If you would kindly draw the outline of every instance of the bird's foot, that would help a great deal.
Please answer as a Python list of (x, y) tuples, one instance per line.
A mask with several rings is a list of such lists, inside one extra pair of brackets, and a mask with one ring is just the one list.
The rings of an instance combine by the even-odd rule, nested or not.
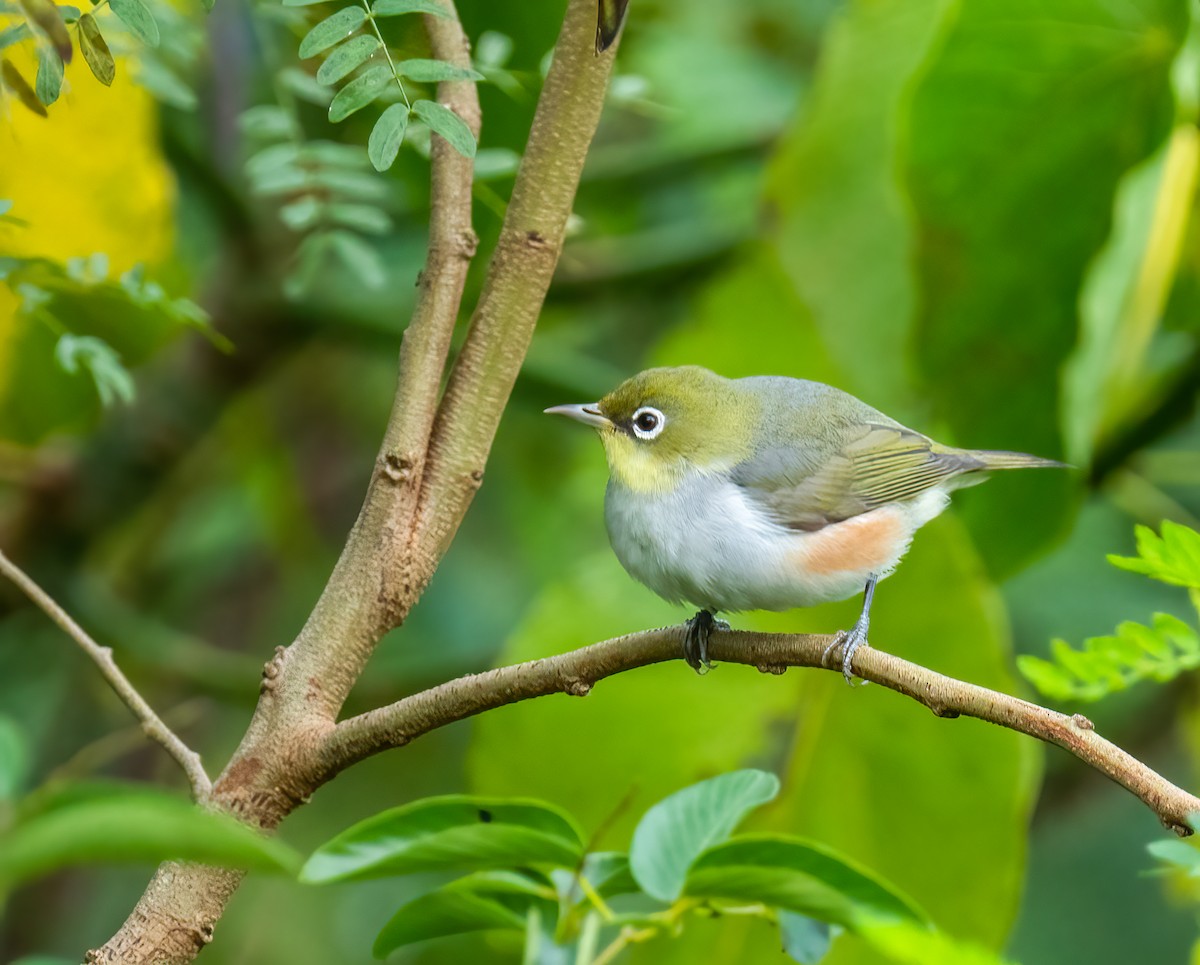
[(854, 677), (852, 666), (853, 657), (859, 648), (869, 646), (868, 640), (869, 618), (864, 615), (859, 618), (850, 630), (839, 632), (832, 643), (824, 651), (822, 657), (822, 666), (831, 666), (831, 655), (840, 650), (840, 666), (847, 683), (852, 686)]
[(698, 673), (703, 674), (712, 666), (708, 656), (708, 642), (714, 630), (728, 631), (731, 627), (724, 621), (715, 619), (709, 610), (702, 610), (686, 622), (683, 643), (684, 658), (688, 665)]

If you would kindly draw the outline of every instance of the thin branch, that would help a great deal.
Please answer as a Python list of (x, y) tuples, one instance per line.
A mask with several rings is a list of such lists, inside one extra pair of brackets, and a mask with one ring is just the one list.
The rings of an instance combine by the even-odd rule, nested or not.
[[(387, 748), (400, 746), (436, 728), (510, 703), (556, 693), (586, 696), (596, 682), (615, 674), (681, 657), (682, 627), (670, 627), (626, 635), (555, 656), (463, 677), (339, 723), (328, 737), (324, 753), (330, 776), (355, 762)], [(1191, 833), (1188, 816), (1200, 810), (1200, 799), (1174, 785), (1141, 762), (1099, 735), (1085, 716), (1063, 714), (1011, 696), (946, 676), (874, 648), (861, 648), (853, 658), (856, 675), (919, 701), (940, 717), (970, 716), (1058, 745), (1130, 791), (1153, 810), (1163, 824), (1183, 837)], [(728, 631), (715, 634), (708, 648), (717, 661), (751, 665), (766, 673), (783, 673), (787, 667), (822, 667), (822, 656), (833, 637)], [(865, 699), (861, 694), (847, 694), (846, 699)]]
[(596, 0), (570, 0), (497, 244), (463, 348), (455, 362), (433, 430), (427, 471), (420, 498), (418, 537), (432, 545), (440, 555), (450, 541), (480, 483), (494, 436), (526, 352), (561, 252), (567, 224), (586, 156), (597, 127), (615, 54), (615, 46), (599, 56), (594, 51)]
[[(286, 658), (296, 662), (289, 673), (275, 667), (275, 704), (291, 704), (291, 716), (333, 721), (382, 635), (399, 624), (419, 596), (437, 564), (437, 557), (414, 546), (413, 525), (430, 436), (468, 270), (478, 242), (472, 227), (473, 163), (436, 134), (431, 141), (431, 202), (429, 248), (412, 315), (401, 344), (397, 383), (391, 413), (362, 509), (334, 571), (312, 613)], [(424, 16), (433, 56), (459, 67), (470, 67), (468, 42), (452, 0), (440, 0), (451, 16)], [(438, 100), (462, 118), (478, 138), (482, 117), (475, 83), (466, 80), (439, 83)], [(243, 746), (256, 742), (266, 727), (258, 716)]]
[(187, 777), (195, 800), (206, 801), (211, 791), (211, 782), (197, 753), (189, 748), (161, 719), (117, 666), (110, 648), (101, 646), (69, 616), (63, 608), (31, 578), (4, 554), (0, 551), (0, 573), (13, 583), (79, 645), (97, 666), (113, 690), (140, 722), (145, 734), (163, 747), (179, 765)]

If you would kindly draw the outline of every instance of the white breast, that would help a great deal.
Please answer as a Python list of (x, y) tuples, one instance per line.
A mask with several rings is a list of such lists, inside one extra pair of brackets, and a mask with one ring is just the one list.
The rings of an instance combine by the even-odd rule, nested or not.
[[(847, 598), (862, 590), (869, 574), (888, 574), (903, 555), (915, 530), (940, 512), (948, 501), (944, 493), (932, 490), (916, 500), (882, 508), (813, 533), (795, 531), (776, 524), (746, 496), (745, 492), (722, 475), (694, 475), (672, 492), (661, 494), (635, 493), (611, 479), (606, 495), (606, 522), (615, 554), (628, 572), (665, 599), (714, 611), (781, 610)], [(897, 533), (894, 545), (883, 557), (857, 565), (852, 558), (845, 568), (829, 564), (830, 548), (845, 545), (865, 528), (877, 524)]]

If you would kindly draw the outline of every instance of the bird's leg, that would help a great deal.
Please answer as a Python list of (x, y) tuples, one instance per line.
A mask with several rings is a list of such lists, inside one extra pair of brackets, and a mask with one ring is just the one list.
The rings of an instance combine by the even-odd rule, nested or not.
[(841, 658), (841, 668), (848, 685), (853, 683), (852, 659), (859, 646), (869, 646), (867, 638), (870, 620), (870, 610), (878, 577), (872, 574), (868, 579), (864, 591), (863, 606), (859, 617), (850, 630), (839, 632), (832, 643), (827, 647), (822, 656), (822, 665), (827, 665), (831, 653), (840, 647), (842, 651)]
[(684, 659), (697, 673), (704, 673), (712, 666), (708, 656), (708, 642), (714, 629), (729, 630), (729, 625), (723, 621), (716, 620), (710, 610), (702, 610), (685, 623), (685, 632), (683, 642)]

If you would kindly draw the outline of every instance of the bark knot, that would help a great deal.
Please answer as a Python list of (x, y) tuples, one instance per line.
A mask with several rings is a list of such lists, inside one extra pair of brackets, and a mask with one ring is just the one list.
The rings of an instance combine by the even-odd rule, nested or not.
[(1071, 719), (1072, 724), (1078, 729), (1091, 731), (1094, 730), (1094, 724), (1090, 719), (1081, 714), (1074, 714)]
[(389, 453), (382, 459), (380, 469), (381, 474), (394, 484), (403, 485), (412, 481), (413, 475), (414, 459), (394, 453)]

